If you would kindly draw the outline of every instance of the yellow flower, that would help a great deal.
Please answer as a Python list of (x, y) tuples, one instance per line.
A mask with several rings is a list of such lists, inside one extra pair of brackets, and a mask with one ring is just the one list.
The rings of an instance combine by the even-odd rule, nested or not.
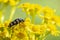
[(40, 6), (36, 4), (30, 4), (29, 6), (25, 7), (26, 10), (25, 11), (27, 16), (32, 16), (32, 23), (34, 23), (34, 19), (37, 14), (39, 15), (40, 14), (41, 6)]
[(42, 8), (43, 13), (51, 13), (51, 14), (55, 12), (52, 8), (50, 8), (47, 6), (46, 6)]
[(41, 7), (42, 6), (40, 6), (37, 4), (36, 4), (24, 3), (23, 5), (22, 3), (20, 7), (24, 10), (24, 13), (25, 11), (27, 15), (35, 16), (36, 14), (40, 13)]
[(21, 39), (25, 39), (27, 36), (26, 32), (19, 32), (17, 33), (16, 34), (17, 38)]
[(3, 0), (0, 0), (1, 3)]
[(5, 35), (5, 32), (1, 32), (0, 35), (1, 37), (5, 37), (6, 33)]
[(4, 27), (8, 27), (8, 26), (10, 22), (9, 20), (4, 22)]
[(14, 36), (10, 39), (13, 40), (18, 40), (16, 36)]
[(3, 22), (1, 25), (0, 23), (0, 28), (5, 26), (4, 25)]
[(34, 8), (34, 13), (35, 11), (37, 15), (38, 12), (39, 15), (42, 7), (43, 6), (41, 6), (37, 4), (32, 4), (32, 8)]
[(19, 7), (24, 8), (22, 9), (29, 8), (30, 7), (30, 3), (23, 3), (22, 5), (21, 3)]
[(46, 6), (47, 7), (43, 7), (42, 10), (43, 14), (44, 12), (43, 16), (44, 14), (44, 17), (49, 18), (53, 16), (55, 12), (53, 9)]
[(9, 0), (9, 4), (12, 6), (16, 6), (19, 2), (21, 0)]
[(4, 27), (5, 36), (8, 37), (10, 37), (9, 33), (6, 27)]
[(5, 37), (9, 37), (9, 34), (7, 28), (3, 27), (2, 31), (3, 29), (3, 31), (0, 32), (0, 36)]
[(30, 29), (33, 33), (41, 35), (45, 33), (46, 31), (46, 27), (43, 25), (34, 25), (34, 24), (30, 26)]
[(26, 27), (25, 23), (23, 22), (22, 21), (19, 25), (19, 27), (24, 28)]
[(53, 22), (54, 20), (58, 27), (59, 25), (60, 27), (60, 16), (56, 16), (56, 15), (52, 18)]
[(34, 3), (33, 5), (32, 3), (27, 11), (27, 14), (28, 12), (31, 16), (35, 16), (36, 15), (35, 10), (34, 6), (35, 7)]
[(27, 26), (31, 24), (31, 20), (28, 16), (25, 20), (24, 24)]
[(56, 15), (53, 15), (49, 20), (48, 19), (49, 23), (56, 24), (54, 25), (60, 26), (60, 17)]
[(53, 31), (50, 33), (54, 36), (59, 36), (60, 35), (60, 31), (56, 30), (57, 31)]
[(22, 11), (26, 12), (26, 15), (29, 15), (29, 13), (27, 12), (30, 6), (30, 3), (24, 3), (22, 4), (18, 7), (22, 8)]
[(0, 27), (2, 27), (2, 24), (0, 24)]
[(6, 3), (10, 0), (3, 0), (3, 3)]
[(42, 34), (46, 33), (47, 28), (46, 25), (42, 24), (44, 25), (40, 25), (40, 34)]
[(55, 25), (51, 24), (50, 25), (49, 23), (47, 28), (50, 30), (47, 31), (52, 31), (57, 30)]
[(1, 23), (0, 26), (1, 28)]
[(31, 16), (35, 16), (36, 14), (40, 14), (41, 8), (42, 7), (37, 4), (31, 4), (28, 10), (27, 11)]
[(40, 34), (40, 25), (30, 25), (33, 27), (30, 28), (33, 33)]
[(60, 34), (58, 31), (56, 26), (51, 24), (48, 24), (47, 29), (48, 27), (48, 31), (50, 31), (52, 35), (57, 36)]
[(5, 3), (6, 3), (10, 0), (0, 0), (0, 2)]
[(12, 6), (15, 6), (16, 5), (16, 1), (14, 0), (9, 0), (9, 4)]
[(28, 11), (26, 10), (30, 7), (30, 3), (23, 3), (22, 5), (21, 3), (19, 7), (23, 9), (23, 11)]
[(31, 16), (35, 16), (36, 14), (34, 12), (34, 8), (31, 6), (32, 7), (28, 8), (27, 13), (31, 15)]

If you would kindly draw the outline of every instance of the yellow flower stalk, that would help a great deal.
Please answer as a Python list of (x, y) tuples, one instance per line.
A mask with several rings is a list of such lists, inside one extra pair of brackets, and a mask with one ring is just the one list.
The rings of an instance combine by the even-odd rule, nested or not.
[(34, 12), (36, 12), (36, 14), (40, 14), (42, 7), (41, 5), (35, 4), (31, 4), (31, 7), (34, 8)]
[(21, 9), (26, 12), (30, 6), (30, 3), (22, 3), (24, 4), (20, 4), (19, 8), (23, 8)]
[(27, 11), (30, 15), (31, 17), (32, 15), (32, 23), (34, 23), (34, 19), (37, 14), (39, 15), (40, 14), (41, 6), (40, 6), (36, 4), (31, 4), (28, 10)]
[(30, 3), (25, 3), (21, 4), (17, 7), (22, 8), (22, 11), (25, 12), (26, 12), (26, 16), (29, 17), (29, 13), (27, 12), (30, 6)]

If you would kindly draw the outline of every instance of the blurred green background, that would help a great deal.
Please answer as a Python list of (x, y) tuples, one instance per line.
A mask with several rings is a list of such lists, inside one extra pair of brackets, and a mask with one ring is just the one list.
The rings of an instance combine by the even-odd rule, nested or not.
[[(60, 0), (21, 0), (20, 4), (21, 3), (25, 3), (28, 2), (32, 4), (38, 4), (44, 6), (48, 6), (54, 9), (56, 9), (56, 15), (60, 16)], [(25, 13), (20, 10), (22, 9), (16, 9), (16, 11), (14, 15), (13, 20), (19, 17), (24, 18), (26, 17), (26, 14)], [(5, 14), (4, 12), (5, 20), (9, 19), (10, 11), (10, 7), (7, 7)], [(46, 39), (47, 40), (60, 40), (60, 36), (56, 37), (52, 36), (53, 35), (48, 35)], [(42, 21), (37, 17), (36, 17), (35, 22), (37, 24), (38, 24)], [(38, 21), (38, 19), (39, 19), (39, 20)]]

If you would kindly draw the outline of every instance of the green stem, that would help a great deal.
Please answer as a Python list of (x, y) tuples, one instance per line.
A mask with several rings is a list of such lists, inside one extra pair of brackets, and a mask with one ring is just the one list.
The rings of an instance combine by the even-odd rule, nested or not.
[(4, 11), (0, 10), (0, 23), (3, 23), (4, 19), (3, 12)]
[(26, 11), (26, 17), (29, 17), (29, 15)]
[(32, 23), (34, 23), (35, 17), (36, 16), (32, 16)]
[(43, 38), (45, 40), (47, 36), (48, 36), (50, 32), (47, 32)]
[(16, 7), (12, 7), (10, 16), (9, 20), (12, 20), (14, 14), (16, 9)]
[(1, 23), (2, 11), (0, 11), (0, 23)]
[(38, 37), (35, 36), (35, 40), (38, 40)]
[(44, 34), (39, 36), (38, 39), (39, 40), (45, 40), (47, 36), (48, 36), (50, 32), (48, 32)]
[(4, 17), (3, 13), (5, 9), (5, 8), (8, 6), (4, 4), (2, 8), (0, 10), (0, 23), (3, 23), (4, 19)]
[(29, 31), (28, 30), (26, 27), (27, 30), (26, 30), (28, 38), (28, 40), (35, 40), (35, 35)]

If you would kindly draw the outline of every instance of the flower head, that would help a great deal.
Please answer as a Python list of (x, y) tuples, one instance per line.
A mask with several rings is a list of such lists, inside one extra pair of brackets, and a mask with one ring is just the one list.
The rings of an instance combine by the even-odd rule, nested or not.
[(49, 18), (53, 16), (55, 12), (53, 9), (46, 6), (47, 7), (43, 7), (42, 10), (43, 14), (44, 12), (44, 17)]
[(55, 25), (49, 24), (48, 25), (48, 31), (50, 31), (52, 35), (56, 36), (60, 36), (58, 35), (60, 34)]
[(31, 20), (28, 16), (25, 20), (24, 24), (27, 26), (29, 26), (31, 24)]
[(9, 4), (12, 6), (16, 6), (19, 2), (21, 0), (9, 0)]
[(25, 39), (27, 36), (26, 32), (18, 32), (20, 33), (16, 33), (17, 38), (21, 39)]
[(40, 34), (40, 26), (38, 25), (31, 25), (31, 28), (30, 28), (32, 32), (36, 34)]
[(3, 0), (3, 3), (6, 3), (10, 0)]

